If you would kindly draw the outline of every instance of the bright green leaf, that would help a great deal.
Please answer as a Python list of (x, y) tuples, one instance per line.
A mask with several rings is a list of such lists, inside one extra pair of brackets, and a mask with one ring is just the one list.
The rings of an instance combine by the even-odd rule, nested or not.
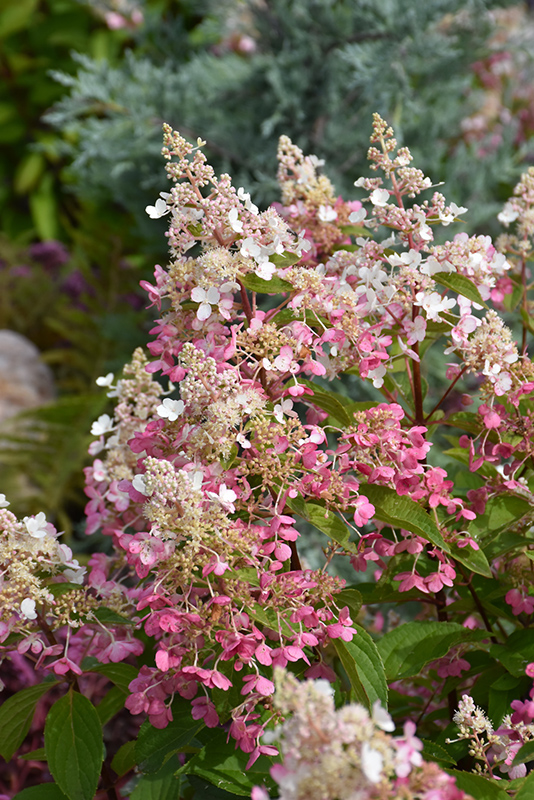
[(42, 696), (59, 682), (55, 680), (39, 684), (20, 691), (5, 701), (0, 708), (0, 753), (6, 761), (10, 761), (16, 751), (22, 743), (31, 725), (37, 703)]
[(447, 750), (440, 745), (427, 739), (422, 739), (423, 746), (422, 755), (426, 761), (434, 761), (443, 764), (450, 764), (454, 765), (458, 762), (447, 752)]
[(273, 254), (269, 256), (269, 261), (274, 264), (275, 264), (277, 268), (286, 268), (298, 263), (301, 259), (303, 257), (293, 253), (287, 252), (282, 253), (284, 254)]
[(349, 609), (350, 613), (352, 619), (355, 621), (362, 604), (362, 595), (355, 587), (348, 587), (336, 594), (336, 604), (341, 608), (346, 605)]
[(14, 189), (16, 194), (25, 194), (35, 188), (45, 167), (45, 160), (43, 154), (39, 152), (29, 152), (21, 161), (17, 168), (14, 181)]
[(452, 557), (470, 570), (485, 577), (492, 578), (492, 572), (487, 557), (482, 549), (474, 550), (469, 544), (465, 547), (461, 548), (455, 543), (450, 546), (449, 552)]
[(204, 779), (197, 776), (188, 774), (187, 778), (188, 782), (195, 792), (194, 797), (203, 800), (235, 800), (235, 794), (226, 791), (213, 785)]
[(509, 796), (503, 788), (498, 783), (502, 783), (473, 773), (450, 769), (444, 770), (456, 779), (456, 785), (477, 800), (509, 800)]
[(365, 227), (354, 224), (348, 224), (340, 226), (340, 230), (345, 234), (353, 236), (369, 238), (373, 238), (374, 232)]
[(530, 772), (519, 789), (514, 799), (515, 800), (531, 800), (534, 796), (534, 772)]
[(526, 500), (512, 495), (501, 494), (496, 497), (489, 499), (486, 505), (485, 511), (469, 524), (469, 531), (474, 532), (479, 540), (485, 543), (490, 541), (500, 532), (509, 528), (531, 511), (531, 506)]
[(17, 0), (17, 2), (8, 2), (3, 4), (3, 8), (0, 17), (0, 39), (4, 39), (21, 30), (28, 27), (31, 23), (31, 18), (38, 4), (38, 0)]
[(483, 300), (478, 289), (470, 279), (458, 273), (449, 273), (439, 272), (432, 276), (436, 283), (454, 291), (459, 294), (480, 305), (487, 308), (486, 304)]
[(455, 427), (468, 433), (471, 433), (477, 435), (481, 429), (480, 417), (473, 412), (462, 411), (448, 417), (448, 422)]
[(373, 484), (368, 484), (361, 487), (361, 493), (366, 496), (375, 507), (375, 514), (376, 518), (395, 527), (405, 529), (420, 536), (438, 547), (448, 554), (450, 551), (434, 521), (419, 504), (407, 497), (398, 495), (396, 491), (390, 488)]
[(418, 675), (426, 664), (447, 654), (452, 647), (461, 642), (481, 638), (477, 635), (487, 636), (486, 632), (478, 630), (474, 638), (474, 632), (457, 623), (432, 621), (415, 621), (402, 624), (387, 633), (376, 643), (385, 667), (386, 676), (389, 681)]
[(264, 280), (253, 273), (249, 273), (241, 278), (241, 280), (244, 286), (251, 291), (266, 294), (278, 294), (293, 291), (293, 286), (286, 281), (274, 275), (269, 281)]
[(313, 398), (308, 396), (305, 402), (310, 402), (326, 412), (344, 427), (346, 427), (355, 421), (348, 412), (343, 401), (347, 399), (334, 392), (322, 389), (322, 387), (318, 387), (310, 381), (300, 381), (312, 389), (314, 393)]
[(348, 676), (358, 700), (370, 710), (376, 700), (380, 700), (383, 707), (387, 709), (388, 695), (388, 690), (383, 662), (375, 642), (361, 626), (354, 624), (357, 633), (349, 643), (339, 639), (334, 639), (333, 642), (341, 662)]
[(99, 621), (105, 624), (115, 625), (119, 624), (126, 625), (132, 625), (134, 624), (131, 619), (123, 616), (104, 606), (101, 606), (93, 612)]
[(52, 173), (45, 173), (38, 188), (29, 195), (29, 202), (32, 219), (39, 235), (43, 239), (53, 239), (57, 238), (58, 232), (58, 217), (57, 200), (54, 191), (53, 178)]
[(70, 689), (68, 693), (54, 704), (50, 710), (45, 725), (45, 750), (50, 771), (56, 782), (70, 800), (93, 800), (100, 775), (104, 752), (102, 736), (102, 728), (96, 709), (86, 697)]
[(79, 591), (81, 585), (65, 581), (60, 583), (55, 584), (51, 584), (47, 587), (50, 592), (54, 597), (58, 597), (71, 591)]
[(285, 636), (293, 636), (294, 632), (291, 626), (282, 618), (277, 614), (276, 609), (271, 608), (267, 608), (261, 604), (256, 602), (247, 607), (247, 613), (257, 622), (272, 630), (280, 626), (280, 629)]
[(356, 545), (350, 541), (350, 530), (335, 513), (313, 503), (299, 503), (292, 500), (287, 503), (291, 510), (292, 510), (325, 534), (331, 539), (339, 544), (348, 552), (355, 553), (357, 549)]
[[(451, 457), (463, 464), (468, 467), (470, 458), (469, 456), (469, 452), (466, 448), (454, 447), (444, 451), (444, 455)], [(486, 477), (493, 477), (499, 474), (495, 466), (491, 463), (485, 462), (480, 466), (476, 472), (476, 474)]]
[(515, 757), (513, 762), (513, 766), (515, 766), (524, 763), (528, 763), (534, 760), (534, 741), (529, 741), (520, 748)]
[[(520, 533), (516, 533), (512, 531), (504, 530), (492, 539), (490, 543), (484, 547), (490, 561), (516, 548), (520, 547), (523, 549), (526, 543), (534, 543), (530, 531)], [(527, 551), (523, 554), (529, 558), (534, 556), (530, 551)]]
[(523, 677), (525, 673), (525, 669), (528, 664), (534, 662), (534, 638), (530, 629), (514, 631), (508, 638), (505, 645), (495, 644), (490, 647), (490, 655), (496, 659), (515, 677)]

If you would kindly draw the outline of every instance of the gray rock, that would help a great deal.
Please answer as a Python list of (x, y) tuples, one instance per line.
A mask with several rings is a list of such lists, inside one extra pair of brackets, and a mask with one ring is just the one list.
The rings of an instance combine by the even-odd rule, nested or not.
[(52, 373), (48, 366), (41, 360), (39, 351), (33, 343), (20, 334), (10, 330), (0, 330), (0, 422), (22, 411), (42, 405), (54, 399), (56, 392)]

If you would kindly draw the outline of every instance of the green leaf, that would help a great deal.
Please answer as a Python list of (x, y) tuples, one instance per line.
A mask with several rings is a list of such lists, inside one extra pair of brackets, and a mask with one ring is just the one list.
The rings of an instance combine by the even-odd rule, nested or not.
[(489, 562), (482, 548), (475, 550), (469, 545), (461, 548), (455, 543), (450, 546), (449, 551), (453, 558), (465, 566), (471, 571), (488, 578), (492, 578), (492, 574)]
[(349, 643), (339, 639), (334, 639), (333, 643), (343, 666), (348, 676), (358, 700), (370, 710), (376, 700), (380, 700), (383, 707), (387, 709), (388, 691), (383, 661), (375, 643), (366, 631), (358, 624), (353, 624), (358, 632)]
[[(469, 466), (469, 452), (466, 448), (454, 447), (444, 451), (443, 455), (453, 458), (466, 466)], [(496, 468), (493, 464), (486, 462), (477, 469), (476, 474), (480, 474), (486, 477), (494, 477), (499, 474)]]
[(337, 605), (341, 608), (346, 605), (349, 609), (351, 617), (354, 621), (356, 619), (362, 604), (362, 595), (355, 587), (347, 587), (335, 595)]
[(532, 634), (532, 630), (527, 629), (514, 631), (508, 638), (505, 645), (496, 644), (491, 646), (489, 651), (491, 656), (496, 659), (515, 677), (523, 677), (525, 673), (525, 669), (528, 664), (534, 662), (534, 638)]
[(37, 703), (45, 693), (58, 684), (57, 679), (49, 682), (39, 684), (20, 691), (5, 701), (0, 708), (0, 753), (6, 761), (10, 761), (16, 751), (22, 743), (31, 725)]
[(456, 623), (432, 621), (415, 621), (402, 624), (384, 635), (377, 643), (378, 650), (382, 658), (384, 664), (387, 680), (391, 681), (418, 675), (426, 664), (447, 654), (452, 647), (458, 643), (482, 636), (487, 637), (487, 632), (477, 630), (475, 638), (474, 632)]
[(40, 785), (27, 788), (18, 793), (14, 796), (13, 800), (68, 800), (67, 796), (63, 793), (57, 784), (53, 783), (45, 783)]
[[(494, 725), (494, 727), (498, 727), (506, 714), (510, 713), (510, 706), (512, 701), (523, 695), (523, 691), (527, 691), (533, 685), (526, 676), (522, 678), (513, 676), (507, 672), (496, 679), (491, 680), (492, 674), (495, 674), (495, 666), (488, 675), (483, 672), (479, 674), (477, 683), (489, 686), (487, 701), (483, 705), (488, 708), (488, 714)], [(497, 665), (497, 669), (503, 669), (501, 665)], [(480, 704), (480, 699), (476, 701)]]
[(440, 272), (434, 274), (432, 277), (435, 282), (467, 298), (473, 302), (479, 304), (485, 308), (488, 308), (481, 296), (479, 291), (475, 285), (469, 278), (457, 273), (450, 273)]
[(57, 200), (54, 193), (53, 176), (51, 172), (47, 172), (42, 179), (38, 188), (31, 193), (29, 197), (29, 202), (32, 219), (39, 235), (43, 239), (53, 239), (57, 238), (58, 232), (58, 219)]
[(264, 294), (280, 294), (292, 291), (294, 287), (288, 282), (274, 275), (269, 281), (264, 280), (253, 273), (249, 273), (239, 279), (248, 290)]
[(471, 433), (477, 435), (481, 429), (480, 419), (477, 414), (472, 412), (462, 411), (448, 417), (448, 422), (455, 427), (468, 433)]
[(174, 777), (180, 766), (179, 761), (174, 757), (168, 760), (156, 773), (142, 776), (130, 796), (130, 800), (175, 800), (181, 796), (180, 788), (182, 781), (181, 776)]
[(54, 597), (58, 597), (71, 591), (80, 591), (80, 585), (75, 583), (67, 582), (61, 582), (63, 583), (50, 584), (47, 588)]
[(534, 760), (534, 741), (529, 741), (520, 748), (515, 757), (512, 766), (530, 762)]
[[(512, 531), (504, 530), (492, 539), (490, 543), (484, 547), (490, 561), (516, 548), (524, 548), (526, 543), (532, 544), (534, 542), (531, 531), (524, 532), (520, 534)], [(523, 553), (529, 558), (533, 557), (530, 550)]]
[(104, 606), (101, 606), (93, 612), (99, 621), (105, 624), (118, 625), (116, 624), (130, 625), (134, 624), (131, 619), (127, 618)]
[(14, 180), (14, 190), (16, 194), (25, 194), (35, 188), (45, 168), (46, 164), (43, 154), (39, 152), (30, 152), (21, 160), (17, 168)]
[(135, 753), (137, 762), (145, 773), (157, 772), (169, 755), (178, 751), (188, 745), (204, 726), (203, 720), (193, 720), (191, 716), (191, 706), (189, 702), (180, 698), (174, 701), (172, 708), (174, 718), (165, 729), (156, 729), (147, 720), (141, 727), (136, 744)]
[(534, 318), (529, 315), (525, 309), (521, 308), (519, 311), (523, 322), (525, 326), (529, 331), (530, 333), (534, 333)]
[(104, 754), (102, 735), (102, 728), (96, 709), (86, 697), (70, 689), (68, 693), (54, 704), (50, 710), (45, 725), (44, 740), (49, 769), (56, 782), (70, 800), (93, 800), (100, 775)]
[(198, 800), (235, 800), (235, 795), (215, 786), (203, 779), (189, 774), (187, 777), (189, 783), (194, 791), (194, 798), (198, 798)]
[(342, 402), (342, 396), (330, 391), (325, 391), (321, 388), (313, 385), (312, 381), (300, 381), (314, 390), (313, 398), (307, 397), (305, 402), (310, 402), (326, 412), (345, 428), (355, 421)]
[(485, 543), (490, 541), (499, 533), (509, 528), (531, 511), (531, 506), (526, 500), (512, 495), (500, 494), (499, 496), (492, 498), (487, 502), (484, 514), (479, 515), (469, 524), (469, 531), (474, 532), (478, 539)]
[(426, 739), (422, 739), (423, 746), (422, 755), (426, 761), (433, 761), (442, 764), (451, 764), (456, 765), (456, 761), (447, 751), (447, 750), (436, 743)]
[(102, 726), (103, 726), (118, 713), (124, 706), (126, 696), (123, 690), (117, 686), (113, 686), (106, 694), (96, 708), (97, 713)]
[(534, 796), (534, 772), (531, 772), (526, 778), (522, 784), (515, 797), (514, 800), (531, 800)]
[(340, 229), (344, 234), (360, 237), (372, 238), (374, 236), (374, 232), (365, 227), (353, 224), (341, 225)]
[(366, 496), (375, 507), (375, 514), (376, 518), (395, 527), (404, 529), (415, 533), (438, 547), (444, 552), (449, 553), (450, 551), (434, 521), (419, 504), (407, 497), (398, 495), (396, 491), (388, 487), (368, 484), (361, 487), (361, 493)]
[(357, 553), (357, 548), (356, 544), (350, 541), (350, 531), (346, 525), (339, 519), (334, 512), (328, 511), (321, 506), (312, 503), (306, 502), (299, 503), (292, 500), (287, 503), (290, 509), (324, 533), (331, 539), (339, 544), (348, 552), (353, 553)]
[(123, 776), (137, 765), (135, 750), (136, 744), (135, 740), (127, 742), (121, 746), (111, 761), (111, 768), (116, 772), (118, 776)]
[(524, 294), (524, 288), (520, 281), (519, 277), (515, 276), (512, 280), (513, 287), (512, 292), (505, 295), (503, 302), (506, 311), (511, 312), (516, 310)]
[(284, 254), (273, 254), (269, 256), (269, 261), (278, 267), (283, 269), (291, 266), (297, 263), (301, 260), (302, 256), (293, 253), (287, 252), (282, 253)]
[(36, 749), (18, 756), (18, 758), (28, 761), (32, 760), (41, 761), (46, 761), (46, 756), (44, 748), (38, 748)]
[(38, 0), (19, 0), (19, 2), (6, 3), (0, 15), (0, 39), (6, 38), (19, 31), (28, 27), (31, 23), (31, 18), (35, 11), (38, 4)]
[(228, 733), (219, 729), (212, 729), (205, 732), (203, 739), (205, 746), (187, 762), (179, 771), (183, 774), (191, 774), (203, 778), (219, 788), (236, 795), (249, 797), (253, 786), (266, 783), (272, 785), (269, 771), (273, 760), (261, 755), (250, 768), (246, 769), (250, 754), (235, 749), (233, 740), (227, 741)]
[(445, 771), (456, 779), (456, 785), (477, 800), (509, 800), (509, 796), (501, 786), (503, 782), (492, 780), (476, 774), (452, 769), (446, 769)]
[(129, 685), (134, 679), (138, 677), (138, 670), (133, 666), (128, 664), (122, 663), (94, 664), (88, 665), (85, 660), (82, 664), (83, 671), (92, 672), (104, 675), (125, 693), (129, 695)]
[(294, 636), (294, 631), (286, 621), (278, 615), (276, 609), (272, 608), (266, 608), (259, 603), (251, 603), (249, 607), (247, 607), (247, 613), (256, 621), (270, 629), (273, 630), (280, 628), (283, 634), (287, 636)]

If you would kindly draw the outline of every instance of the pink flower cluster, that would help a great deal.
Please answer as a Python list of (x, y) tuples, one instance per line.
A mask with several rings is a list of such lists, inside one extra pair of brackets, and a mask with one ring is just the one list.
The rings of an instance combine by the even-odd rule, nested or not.
[[(315, 157), (305, 155), (283, 136), (279, 151), (282, 204), (261, 212), (244, 189), (234, 187), (228, 175), (217, 178), (201, 150), (165, 125), (163, 150), (172, 187), (146, 209), (151, 217), (168, 216), (171, 259), (168, 269), (156, 266), (154, 283), (141, 282), (158, 314), (146, 356), (138, 349), (118, 380), (110, 373), (98, 380), (116, 406), (93, 423), (92, 466), (86, 468), (87, 534), (100, 531), (111, 539), (111, 555), (93, 555), (86, 587), (54, 598), (48, 586), (74, 565), (70, 553), (60, 554), (41, 515), (19, 523), (4, 512), (4, 522), (17, 541), (25, 536), (30, 567), (54, 563), (43, 587), (27, 580), (28, 594), (10, 609), (10, 624), (24, 635), (23, 650), (60, 675), (79, 674), (84, 654), (116, 662), (140, 655), (139, 631), (153, 643), (153, 655), (131, 683), (127, 707), (161, 729), (171, 721), (174, 696), (191, 701), (191, 714), (211, 728), (223, 724), (250, 761), (277, 751), (268, 738), (284, 709), (273, 701), (273, 672), (291, 665), (306, 677), (336, 680), (336, 656), (358, 635), (341, 579), (328, 572), (334, 557), (343, 556), (361, 573), (372, 563), (375, 577), (396, 580), (401, 599), (417, 599), (446, 616), (446, 607), (460, 598), (456, 586), (462, 564), (487, 576), (507, 573), (505, 598), (516, 616), (533, 614), (523, 542), (486, 564), (477, 536), (476, 519), (498, 497), (534, 501), (522, 470), (532, 454), (534, 366), (496, 312), (484, 310), (486, 300), (505, 301), (512, 283), (528, 287), (526, 263), (534, 232), (528, 226), (534, 199), (534, 173), (525, 177), (512, 202), (520, 233), (503, 238), (497, 249), (488, 237), (457, 235), (443, 244), (433, 244), (436, 226), (447, 227), (467, 210), (448, 202), (411, 163), (409, 150), (398, 147), (391, 130), (376, 114), (369, 157), (376, 176), (355, 182), (366, 196), (350, 203), (338, 198)], [(359, 741), (356, 755), (371, 799), (384, 767), (400, 786), (409, 786), (413, 769), (423, 768), (427, 800), (449, 800), (461, 796), (451, 779), (432, 765), (422, 766), (412, 724), (394, 746), (378, 736), (376, 747)], [(479, 479), (458, 488), (433, 452), (431, 436), (439, 424), (463, 433), (451, 453)], [(422, 358), (428, 346), (446, 337), (449, 381), (426, 399)], [(464, 376), (477, 383), (483, 401), (471, 412), (464, 393), (464, 410), (445, 417), (445, 408)], [(305, 561), (306, 531), (302, 521), (325, 533), (325, 567), (311, 570)], [(456, 653), (438, 666), (438, 678), (460, 677), (470, 663)], [(364, 399), (332, 391), (325, 383), (337, 380), (366, 388)], [(281, 786), (293, 774), (278, 770)], [(33, 540), (51, 544), (43, 553)], [(103, 604), (108, 617), (96, 614)]]
[[(378, 177), (356, 181), (368, 193), (369, 215), (360, 202), (346, 203), (336, 196), (314, 157), (303, 155), (286, 137), (281, 140), (279, 158), (283, 204), (261, 213), (243, 189), (235, 190), (227, 176), (217, 179), (200, 150), (166, 126), (164, 153), (173, 187), (146, 211), (152, 216), (169, 215), (170, 270), (155, 267), (155, 285), (144, 284), (152, 304), (163, 312), (152, 331), (151, 362), (145, 364), (139, 354), (110, 394), (118, 399), (115, 415), (97, 424), (93, 453), (107, 454), (87, 470), (89, 531), (99, 526), (112, 537), (117, 552), (143, 582), (136, 608), (147, 634), (157, 642), (154, 667), (144, 667), (127, 704), (133, 712), (146, 711), (154, 725), (164, 726), (171, 717), (170, 701), (175, 693), (192, 700), (194, 714), (213, 726), (220, 720), (210, 691), (237, 686), (244, 700), (233, 709), (231, 731), (244, 751), (257, 754), (262, 727), (257, 709), (271, 695), (270, 669), (303, 660), (313, 675), (332, 673), (320, 655), (330, 639), (350, 641), (355, 631), (347, 610), (334, 602), (343, 582), (300, 566), (295, 515), (308, 502), (324, 516), (326, 531), (331, 513), (359, 538), (348, 554), (358, 571), (373, 561), (380, 571), (402, 554), (412, 556), (411, 568), (394, 574), (401, 592), (412, 590), (428, 596), (453, 587), (457, 570), (450, 556), (418, 534), (384, 525), (365, 493), (365, 485), (385, 486), (430, 510), (445, 541), (477, 552), (479, 545), (466, 529), (488, 498), (488, 490), (457, 496), (444, 468), (429, 465), (428, 428), (440, 405), (425, 414), (420, 389), (420, 346), (434, 324), (450, 334), (450, 347), (464, 362), (450, 368), (451, 390), (462, 375), (472, 371), (484, 381), (485, 402), (478, 411), (481, 441), (465, 437), (464, 445), (490, 459), (511, 454), (508, 443), (493, 441), (509, 414), (494, 401), (512, 388), (518, 400), (531, 390), (529, 362), (520, 359), (511, 335), (493, 311), (480, 319), (479, 310), (512, 266), (487, 237), (458, 236), (444, 245), (433, 245), (435, 224), (447, 226), (465, 211), (435, 192), (428, 201), (412, 202), (431, 182), (410, 164), (407, 148), (397, 150), (391, 130), (376, 116), (370, 156), (373, 168), (383, 171), (390, 188)], [(387, 403), (333, 407), (316, 379), (331, 379), (350, 371), (382, 391)], [(413, 397), (413, 411), (407, 411), (394, 381), (399, 359), (405, 364)], [(481, 303), (460, 295), (456, 301), (438, 282), (468, 279)], [(278, 304), (260, 307), (260, 292), (280, 294)], [(151, 376), (158, 372), (172, 381), (167, 394)], [(351, 226), (356, 225), (356, 248), (350, 242)], [(394, 234), (380, 241), (382, 226)]]

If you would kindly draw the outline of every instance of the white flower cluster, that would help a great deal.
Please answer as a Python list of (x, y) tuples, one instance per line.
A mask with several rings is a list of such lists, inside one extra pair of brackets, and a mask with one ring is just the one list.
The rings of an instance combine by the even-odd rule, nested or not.
[[(283, 764), (274, 766), (271, 772), (279, 787), (280, 800), (323, 800), (327, 798), (356, 798), (363, 800), (371, 796), (378, 784), (396, 774), (408, 775), (412, 767), (422, 763), (420, 742), (412, 736), (409, 743), (403, 738), (400, 749), (389, 734), (396, 728), (391, 718), (378, 701), (374, 704), (371, 716), (362, 705), (351, 704), (336, 710), (331, 686), (327, 680), (306, 681), (300, 682), (284, 670), (276, 669), (275, 674), (276, 691), (273, 704), (286, 718), (285, 723), (266, 738), (277, 739), (283, 758)], [(261, 800), (261, 791), (256, 791), (257, 800)], [(402, 748), (402, 760), (398, 758)]]

